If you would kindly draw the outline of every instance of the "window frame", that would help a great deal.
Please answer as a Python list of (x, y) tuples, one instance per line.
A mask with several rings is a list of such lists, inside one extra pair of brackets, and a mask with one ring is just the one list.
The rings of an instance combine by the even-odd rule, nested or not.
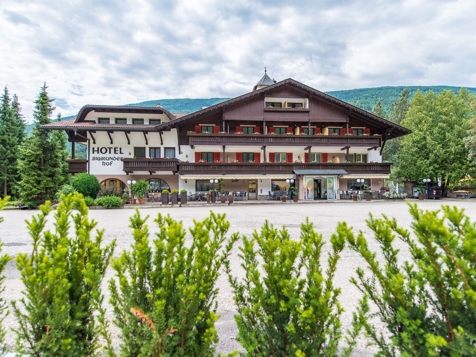
[(98, 116), (97, 123), (100, 124), (110, 124), (110, 118), (99, 118)]
[[(286, 157), (287, 153), (283, 152), (278, 152), (274, 153), (275, 155), (275, 163), (286, 163), (287, 161), (286, 162)], [(283, 158), (284, 156), (284, 160), (281, 160), (281, 158)], [(278, 159), (279, 157), (279, 161)]]
[[(313, 162), (318, 163), (322, 163), (322, 153), (315, 153), (311, 152), (309, 156), (309, 162), (311, 163)], [(318, 157), (318, 160), (315, 160), (316, 157)], [(314, 157), (314, 161), (313, 159)]]
[[(149, 158), (161, 158), (161, 148), (159, 147), (149, 147)], [(156, 155), (157, 153), (158, 151), (158, 156)], [(153, 152), (154, 154), (151, 153)]]
[[(174, 147), (164, 147), (164, 158), (174, 159), (176, 158), (176, 154), (175, 149)], [(167, 152), (168, 150), (172, 150), (173, 152), (173, 157), (169, 157), (167, 156)]]
[[(214, 125), (200, 125), (201, 131), (201, 133), (213, 133), (214, 129)], [(204, 128), (207, 128), (207, 130), (204, 130)]]
[(254, 132), (255, 127), (253, 126), (241, 126), (242, 130), (243, 133), (246, 134), (253, 134)]
[[(115, 118), (115, 124), (123, 125), (127, 125), (127, 118)], [(124, 121), (122, 122), (117, 122), (119, 121)]]
[(242, 155), (242, 162), (245, 163), (251, 162), (255, 162), (255, 153), (253, 152), (243, 152)]
[(135, 125), (144, 125), (144, 119), (138, 118), (133, 118), (132, 120), (132, 124)]
[[(302, 127), (302, 133), (308, 135), (312, 136), (315, 135), (315, 127), (309, 127), (311, 128), (306, 127)], [(313, 132), (310, 135), (309, 130)], [(306, 132), (307, 131), (309, 132)]]
[[(285, 135), (287, 132), (287, 127), (276, 127), (275, 125), (274, 130), (275, 134), (278, 135)], [(281, 132), (277, 133), (279, 132), (277, 131), (282, 131), (282, 134)]]
[(329, 135), (334, 134), (340, 135), (340, 132), (342, 128), (340, 127), (328, 127), (328, 133)]
[[(134, 158), (146, 158), (146, 147), (134, 147)], [(144, 155), (143, 156), (139, 155), (138, 154), (137, 150), (142, 150), (144, 151)]]
[(364, 128), (358, 127), (356, 128), (352, 128), (353, 132), (353, 135), (356, 136), (362, 136), (364, 133)]
[(214, 159), (214, 153), (212, 152), (201, 152), (201, 160), (203, 160), (208, 163), (213, 163)]
[[(161, 119), (149, 119), (149, 125), (153, 125), (156, 126), (161, 124)], [(152, 122), (159, 122), (154, 124), (155, 123)]]

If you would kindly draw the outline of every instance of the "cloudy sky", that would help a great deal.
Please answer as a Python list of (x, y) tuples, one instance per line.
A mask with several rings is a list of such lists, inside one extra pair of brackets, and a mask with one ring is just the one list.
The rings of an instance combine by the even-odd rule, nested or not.
[(27, 121), (31, 121), (34, 104), (42, 84), (46, 82), (50, 96), (55, 99), (56, 111), (64, 116), (75, 114), (84, 104), (123, 104), (163, 98), (190, 98), (233, 97), (250, 91), (263, 74), (265, 65), (271, 77), (277, 80), (292, 78), (322, 91), (400, 85), (447, 85), (476, 87), (476, 0), (304, 0), (298, 1), (274, 0), (1, 0), (0, 5), (0, 84), (18, 95)]

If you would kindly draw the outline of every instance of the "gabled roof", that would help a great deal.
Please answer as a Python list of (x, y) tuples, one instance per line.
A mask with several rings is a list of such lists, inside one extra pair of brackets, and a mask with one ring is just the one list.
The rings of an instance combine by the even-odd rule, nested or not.
[(181, 126), (189, 122), (193, 122), (201, 117), (216, 113), (224, 109), (228, 106), (243, 102), (255, 97), (263, 98), (266, 92), (272, 91), (278, 88), (288, 86), (296, 88), (305, 92), (312, 97), (316, 97), (323, 101), (343, 109), (347, 111), (349, 118), (354, 118), (364, 123), (380, 129), (382, 133), (389, 139), (405, 135), (411, 133), (411, 130), (352, 105), (308, 86), (301, 83), (293, 79), (289, 78), (265, 87), (228, 100), (173, 120), (169, 122), (158, 125), (156, 130), (165, 130), (174, 127)]

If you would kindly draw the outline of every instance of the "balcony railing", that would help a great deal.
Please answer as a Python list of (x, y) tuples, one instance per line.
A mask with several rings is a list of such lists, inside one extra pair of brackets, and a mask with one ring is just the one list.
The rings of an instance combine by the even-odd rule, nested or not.
[(341, 136), (315, 135), (279, 135), (269, 134), (265, 135), (261, 134), (204, 134), (188, 133), (189, 139), (189, 145), (228, 145), (251, 146), (317, 146), (331, 146), (370, 147), (381, 147), (381, 136), (369, 136), (365, 135), (359, 136), (355, 136), (345, 135)]
[(88, 160), (76, 159), (67, 159), (66, 161), (68, 164), (68, 172), (72, 174), (87, 172), (87, 166)]
[(239, 174), (293, 174), (293, 170), (344, 170), (351, 174), (389, 174), (392, 163), (300, 163), (179, 163), (178, 167), (180, 175), (189, 174), (210, 174), (214, 175)]
[(138, 171), (144, 171), (152, 173), (158, 171), (166, 171), (177, 172), (177, 167), (178, 159), (162, 159), (158, 158), (156, 159), (123, 159), (123, 168), (124, 172), (128, 173), (132, 173)]

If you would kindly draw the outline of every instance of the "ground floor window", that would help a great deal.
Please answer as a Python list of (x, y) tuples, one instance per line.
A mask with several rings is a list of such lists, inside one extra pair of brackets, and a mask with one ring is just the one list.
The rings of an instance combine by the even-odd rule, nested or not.
[(127, 193), (127, 187), (125, 183), (120, 180), (116, 179), (106, 179), (100, 183), (102, 187), (99, 193), (99, 196), (109, 195), (110, 196), (116, 196), (120, 197), (121, 196), (125, 193)]
[(217, 184), (209, 182), (211, 181), (209, 180), (196, 180), (196, 186), (195, 188), (196, 192), (207, 192), (216, 188)]
[(289, 189), (291, 184), (284, 179), (282, 180), (273, 180), (271, 181), (271, 185), (272, 191), (286, 191), (286, 193)]
[(163, 190), (169, 190), (170, 192), (170, 187), (164, 180), (156, 178), (153, 178), (148, 180), (149, 181), (150, 189), (153, 192), (160, 192)]
[[(371, 185), (371, 179), (359, 179), (355, 178), (357, 179), (348, 179), (347, 182), (347, 189), (350, 190), (363, 190), (370, 189)], [(363, 182), (360, 181), (363, 180)]]

